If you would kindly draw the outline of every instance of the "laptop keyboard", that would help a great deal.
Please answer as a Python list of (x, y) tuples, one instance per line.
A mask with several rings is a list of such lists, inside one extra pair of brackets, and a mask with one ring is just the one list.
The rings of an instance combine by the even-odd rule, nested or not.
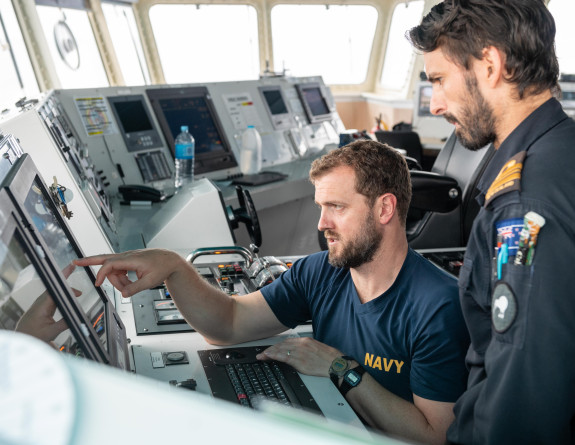
[(260, 361), (256, 359), (256, 355), (264, 351), (268, 346), (254, 346), (252, 347), (234, 347), (222, 349), (200, 350), (198, 353), (213, 396), (222, 399), (247, 407), (258, 409), (258, 403), (267, 400), (276, 402), (280, 404), (321, 414), (321, 410), (296, 370), (285, 363), (276, 361)]
[(277, 363), (273, 362), (260, 362), (262, 363), (232, 364), (225, 365), (226, 371), (233, 386), (239, 402), (242, 406), (251, 407), (259, 400), (263, 398), (276, 401), (288, 406), (295, 405), (299, 407), (299, 403), (293, 394), (291, 398), (287, 396), (292, 391), (283, 373)]

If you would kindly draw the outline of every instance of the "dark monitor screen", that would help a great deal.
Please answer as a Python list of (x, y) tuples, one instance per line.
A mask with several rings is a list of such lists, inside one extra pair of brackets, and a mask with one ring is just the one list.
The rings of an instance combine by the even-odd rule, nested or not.
[(263, 91), (262, 93), (269, 108), (271, 114), (274, 115), (289, 113), (287, 107), (283, 99), (281, 92), (278, 87), (278, 89), (272, 89)]
[(321, 87), (318, 83), (311, 83), (307, 84), (297, 84), (296, 87), (301, 101), (309, 121), (312, 123), (320, 122), (331, 118), (331, 112), (328, 106), (326, 99), (323, 94)]
[(417, 108), (418, 116), (432, 116), (430, 109), (430, 104), (432, 93), (432, 87), (429, 85), (424, 85), (419, 87), (417, 102)]
[(25, 154), (16, 165), (16, 172), (7, 187), (14, 202), (25, 219), (31, 223), (41, 238), (47, 252), (46, 257), (55, 276), (62, 282), (61, 286), (68, 292), (71, 306), (75, 309), (82, 326), (78, 327), (93, 344), (92, 348), (100, 352), (101, 360), (126, 370), (129, 366), (125, 341), (125, 328), (117, 316), (109, 298), (102, 288), (94, 286), (95, 278), (90, 268), (76, 267), (72, 265), (72, 260), (84, 256), (51, 195), (57, 192), (46, 186), (40, 177), (30, 157)]
[(186, 87), (184, 88), (170, 88), (150, 89), (146, 91), (147, 95), (159, 124), (173, 156), (175, 152), (175, 139), (180, 132), (183, 125), (187, 125), (190, 133), (195, 139), (195, 173), (200, 174), (237, 166), (236, 161), (216, 112), (210, 95), (206, 87)]
[(158, 132), (153, 123), (147, 104), (143, 95), (128, 95), (124, 96), (110, 96), (108, 99), (119, 127), (120, 132), (124, 140), (126, 147), (129, 152), (139, 152), (139, 151), (162, 147), (162, 142)]
[(150, 120), (145, 110), (141, 101), (137, 100), (127, 100), (127, 101), (115, 103), (115, 109), (124, 131), (128, 133), (151, 130), (153, 128)]

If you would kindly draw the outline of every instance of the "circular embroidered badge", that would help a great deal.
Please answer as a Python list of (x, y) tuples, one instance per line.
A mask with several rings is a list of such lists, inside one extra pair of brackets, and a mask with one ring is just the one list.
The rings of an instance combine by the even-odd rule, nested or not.
[(511, 289), (507, 283), (503, 282), (499, 282), (495, 287), (492, 298), (492, 322), (497, 333), (504, 333), (514, 323), (517, 313), (517, 301)]

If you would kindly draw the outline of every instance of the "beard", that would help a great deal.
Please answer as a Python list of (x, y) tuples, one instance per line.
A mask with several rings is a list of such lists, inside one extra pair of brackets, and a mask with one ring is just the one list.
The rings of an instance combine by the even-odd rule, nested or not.
[[(382, 241), (382, 234), (376, 230), (374, 217), (371, 211), (364, 221), (363, 228), (358, 238), (352, 240), (346, 243), (341, 244), (342, 249), (339, 255), (335, 254), (331, 246), (328, 245), (329, 252), (328, 261), (333, 267), (342, 268), (356, 268), (372, 260)], [(337, 233), (325, 230), (325, 237), (332, 237), (338, 239)]]
[(467, 103), (462, 107), (460, 115), (462, 116), (460, 120), (456, 119), (454, 115), (447, 113), (443, 116), (451, 123), (458, 123), (459, 127), (455, 131), (456, 135), (461, 144), (469, 150), (476, 151), (491, 143), (496, 139), (495, 126), (495, 119), (493, 109), (486, 101), (479, 89), (476, 77), (471, 75), (466, 75), (465, 79), (468, 95)]

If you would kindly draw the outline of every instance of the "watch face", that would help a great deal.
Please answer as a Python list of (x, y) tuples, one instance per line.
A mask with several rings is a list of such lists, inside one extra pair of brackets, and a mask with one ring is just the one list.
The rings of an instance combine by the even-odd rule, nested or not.
[(336, 357), (338, 358), (334, 359), (330, 367), (330, 373), (334, 374), (338, 376), (342, 376), (344, 372), (348, 369), (349, 365), (349, 362), (345, 359), (341, 357)]
[(351, 370), (346, 374), (344, 378), (351, 386), (356, 386), (361, 380), (361, 376), (355, 371)]

